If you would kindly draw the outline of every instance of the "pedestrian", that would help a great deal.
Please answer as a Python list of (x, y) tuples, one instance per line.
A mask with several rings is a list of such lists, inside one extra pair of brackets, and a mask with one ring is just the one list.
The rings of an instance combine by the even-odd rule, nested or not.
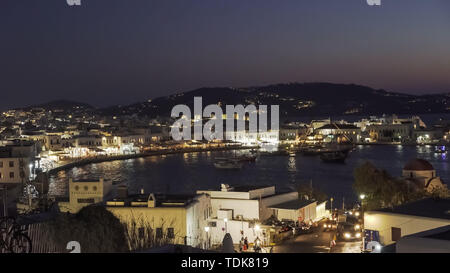
[(248, 248), (248, 239), (249, 238), (245, 237), (244, 242), (244, 250), (247, 250)]
[(254, 250), (257, 254), (258, 253), (261, 251), (261, 242), (258, 236), (255, 240), (254, 245)]

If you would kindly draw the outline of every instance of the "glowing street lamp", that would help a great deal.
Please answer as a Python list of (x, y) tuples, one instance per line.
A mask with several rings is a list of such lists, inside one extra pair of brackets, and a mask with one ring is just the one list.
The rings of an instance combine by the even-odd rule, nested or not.
[(223, 221), (224, 219), (225, 227), (225, 233), (227, 233), (227, 226), (228, 218), (224, 218)]
[(364, 229), (364, 200), (366, 197), (367, 196), (363, 193), (361, 194), (359, 195), (361, 196), (359, 196), (361, 200), (361, 208), (362, 214), (361, 212), (362, 216), (362, 226)]
[(209, 226), (205, 226), (204, 229), (206, 233), (207, 241), (206, 249), (209, 249), (210, 245), (210, 241), (209, 232), (210, 228)]

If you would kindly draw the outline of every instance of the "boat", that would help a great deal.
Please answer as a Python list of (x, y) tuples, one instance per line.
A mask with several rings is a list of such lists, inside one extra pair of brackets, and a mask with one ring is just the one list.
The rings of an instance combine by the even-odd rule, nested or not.
[(442, 146), (435, 146), (435, 153), (442, 154), (447, 153), (448, 150), (447, 149), (445, 145), (440, 145)]
[(241, 169), (242, 167), (242, 162), (239, 161), (239, 160), (227, 158), (216, 158), (214, 162), (214, 166), (218, 169)]
[(272, 152), (267, 151), (263, 151), (259, 152), (259, 156), (284, 156), (289, 155), (289, 152), (281, 150), (277, 151), (270, 151)]
[(256, 155), (245, 155), (237, 157), (237, 160), (241, 162), (255, 162), (257, 157)]
[(325, 162), (330, 163), (344, 163), (347, 157), (348, 153), (347, 153), (340, 151), (333, 151), (331, 152), (324, 152), (320, 154), (320, 159)]

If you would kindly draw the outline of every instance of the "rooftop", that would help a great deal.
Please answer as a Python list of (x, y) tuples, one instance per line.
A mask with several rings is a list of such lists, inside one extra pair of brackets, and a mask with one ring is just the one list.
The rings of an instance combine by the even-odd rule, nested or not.
[[(193, 194), (154, 194), (156, 201), (155, 207), (184, 207), (192, 203), (197, 195)], [(148, 202), (150, 194), (137, 194), (133, 195), (130, 195), (126, 198), (115, 198), (106, 202), (123, 202), (125, 207), (134, 206), (137, 205), (131, 205), (132, 202), (136, 203), (139, 202)]]
[(240, 192), (247, 192), (251, 191), (266, 188), (271, 187), (273, 186), (267, 185), (240, 185), (238, 186), (232, 186), (233, 190), (231, 191)]
[(270, 206), (270, 208), (284, 209), (288, 209), (295, 210), (302, 208), (312, 203), (316, 202), (317, 201), (309, 200), (304, 200), (296, 199), (298, 200), (294, 200)]
[(445, 219), (450, 220), (450, 198), (444, 199), (427, 198), (421, 200), (409, 203), (391, 208), (387, 208), (376, 210), (375, 211), (392, 213), (423, 217)]
[(416, 158), (411, 160), (404, 166), (403, 170), (413, 171), (417, 171), (434, 170), (434, 168), (428, 161), (421, 159)]
[(351, 124), (338, 124), (332, 123), (334, 124), (327, 124), (317, 129), (317, 130), (330, 129), (341, 129), (339, 130), (346, 129), (360, 129), (356, 126)]

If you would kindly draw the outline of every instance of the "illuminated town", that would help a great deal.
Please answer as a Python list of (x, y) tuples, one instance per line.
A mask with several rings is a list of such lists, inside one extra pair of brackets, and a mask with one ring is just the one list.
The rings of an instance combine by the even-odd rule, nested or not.
[[(325, 1), (287, 1), (283, 4), (262, 0), (255, 6), (239, 1), (130, 1), (126, 3), (112, 0), (106, 6), (97, 1), (43, 1), (41, 6), (8, 0), (0, 10), (0, 29), (5, 39), (0, 45), (0, 255), (18, 253), (169, 253), (225, 255), (257, 257), (272, 253), (357, 253), (368, 256), (374, 253), (450, 253), (450, 111), (448, 38), (430, 33), (448, 32), (448, 18), (441, 14), (450, 4), (432, 4), (416, 1), (418, 7), (369, 1), (325, 5)], [(176, 260), (177, 268), (202, 268), (190, 256), (188, 260)], [(424, 26), (410, 20), (424, 9)], [(273, 265), (269, 257), (260, 267)]]
[[(38, 107), (5, 111), (2, 115), (1, 166), (0, 182), (3, 186), (3, 214), (9, 216), (59, 212), (75, 214), (86, 206), (100, 206), (111, 212), (129, 227), (141, 221), (143, 226), (129, 232), (164, 239), (165, 244), (190, 246), (205, 250), (220, 250), (224, 234), (230, 234), (236, 249), (242, 252), (252, 251), (292, 252), (317, 251), (296, 241), (315, 232), (322, 233), (316, 243), (322, 246), (321, 251), (358, 252), (366, 250), (361, 240), (366, 236), (364, 232), (384, 230), (395, 219), (374, 220), (385, 215), (377, 210), (363, 213), (365, 193), (361, 192), (359, 200), (353, 201), (336, 200), (332, 209), (333, 197), (325, 198), (303, 190), (279, 191), (275, 185), (232, 185), (220, 182), (218, 177), (216, 189), (196, 188), (188, 194), (175, 194), (168, 192), (145, 192), (144, 188), (136, 192), (129, 192), (128, 186), (132, 181), (113, 181), (104, 179), (105, 174), (98, 175), (98, 179), (84, 179), (68, 178), (56, 183), (66, 183), (68, 188), (63, 197), (49, 193), (50, 176), (66, 170), (96, 163), (180, 154), (222, 152), (228, 151), (228, 157), (221, 162), (218, 156), (210, 168), (215, 168), (218, 175), (225, 171), (245, 172), (248, 165), (275, 157), (291, 159), (301, 157), (311, 160), (317, 156), (325, 165), (347, 159), (333, 156), (337, 153), (353, 156), (362, 147), (384, 145), (409, 148), (427, 148), (430, 153), (446, 161), (450, 122), (443, 120), (429, 126), (418, 116), (400, 118), (395, 115), (372, 116), (352, 122), (328, 119), (284, 123), (277, 131), (271, 130), (253, 138), (248, 130), (227, 132), (232, 140), (194, 141), (174, 141), (170, 134), (172, 118), (136, 119), (129, 116), (102, 116), (93, 114), (93, 110), (75, 106), (70, 108), (48, 110)], [(422, 198), (449, 194), (446, 185), (428, 161), (411, 158), (405, 165), (401, 178), (423, 195), (415, 202), (433, 203)], [(409, 227), (406, 235), (445, 225), (450, 220), (437, 217), (419, 231)], [(130, 250), (154, 249), (164, 243), (150, 240), (134, 246)], [(378, 232), (378, 247), (392, 243), (391, 235)], [(340, 234), (338, 227), (346, 227), (340, 222), (351, 223), (351, 231)], [(44, 249), (58, 247), (40, 242)], [(161, 219), (150, 225), (149, 219)], [(233, 119), (239, 119), (239, 115), (233, 115)], [(182, 214), (182, 218), (173, 216)]]

